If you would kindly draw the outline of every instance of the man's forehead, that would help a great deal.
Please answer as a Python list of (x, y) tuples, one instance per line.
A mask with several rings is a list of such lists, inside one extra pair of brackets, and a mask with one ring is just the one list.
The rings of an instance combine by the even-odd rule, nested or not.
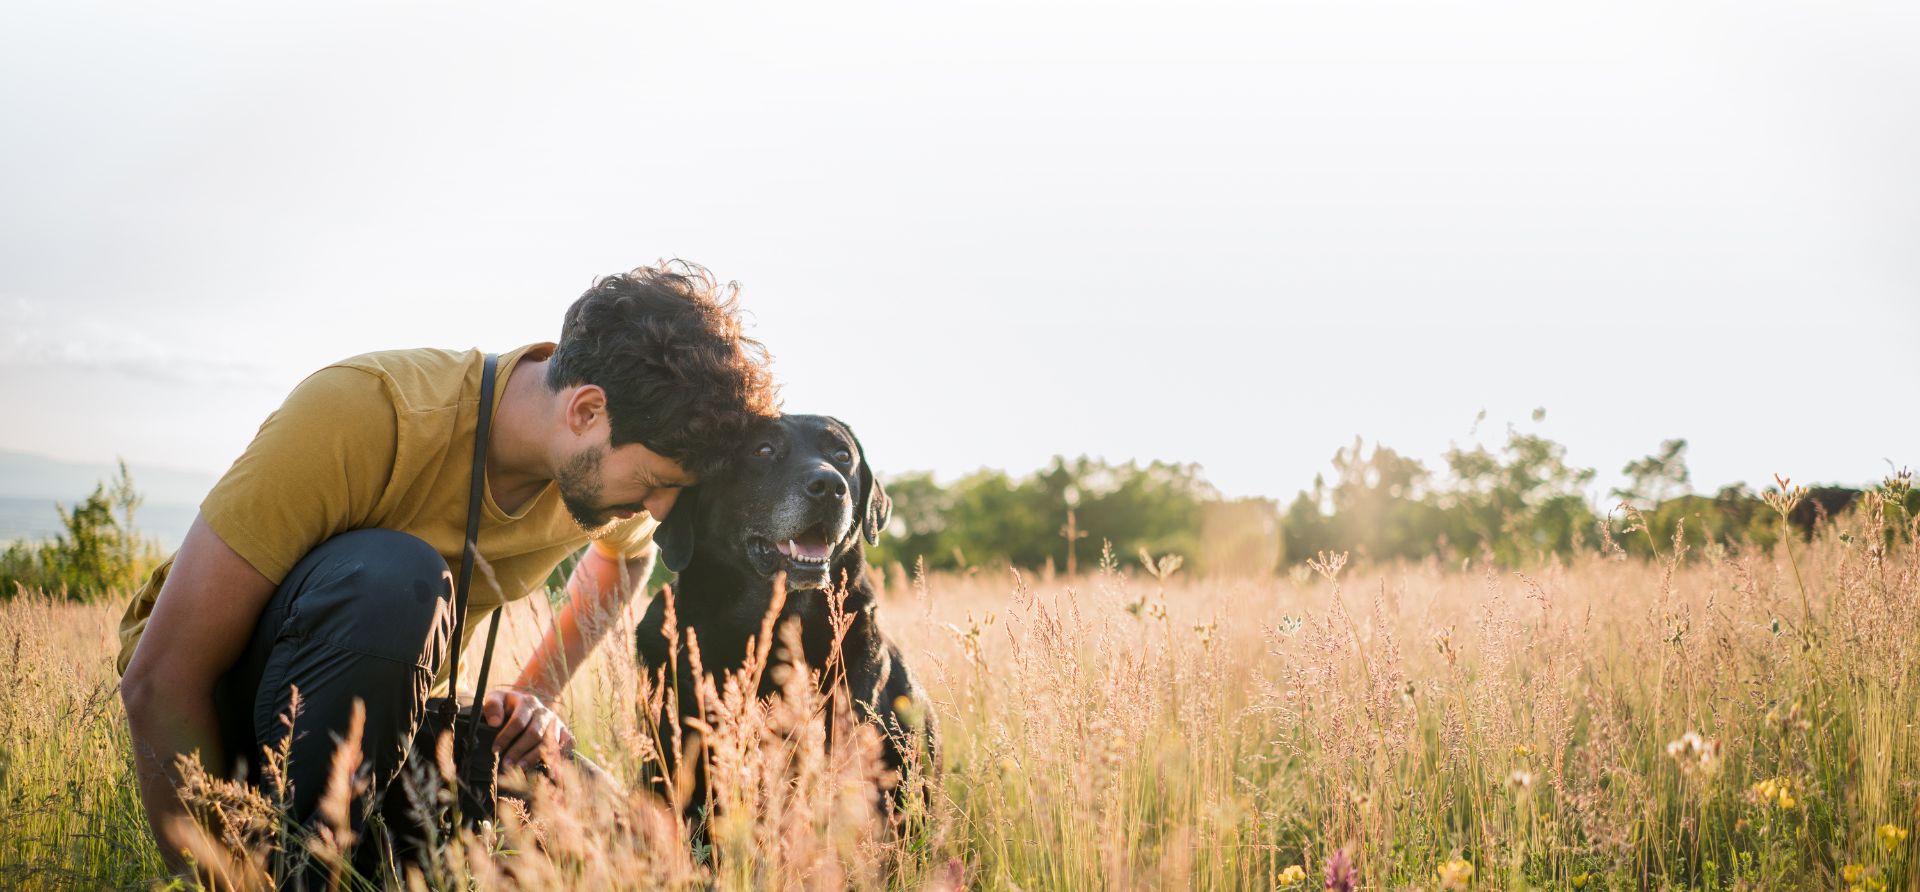
[(665, 485), (687, 487), (699, 482), (697, 476), (679, 463), (656, 454), (649, 463), (654, 479), (658, 482)]
[(617, 448), (614, 452), (620, 460), (629, 464), (631, 476), (644, 478), (656, 483), (666, 485), (690, 486), (697, 482), (697, 477), (677, 461), (654, 452), (640, 443), (630, 443)]

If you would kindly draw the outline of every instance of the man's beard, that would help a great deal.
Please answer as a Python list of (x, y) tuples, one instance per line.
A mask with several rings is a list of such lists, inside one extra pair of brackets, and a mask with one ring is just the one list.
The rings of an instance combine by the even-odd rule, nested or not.
[(606, 533), (615, 522), (609, 511), (599, 504), (602, 492), (601, 471), (602, 454), (600, 449), (588, 448), (577, 453), (558, 470), (555, 478), (564, 505), (575, 522), (591, 537), (597, 537)]

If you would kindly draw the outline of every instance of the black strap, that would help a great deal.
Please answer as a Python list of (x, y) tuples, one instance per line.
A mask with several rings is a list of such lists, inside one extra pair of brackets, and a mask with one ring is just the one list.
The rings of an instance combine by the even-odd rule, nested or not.
[[(477, 540), (479, 520), (484, 499), (484, 480), (497, 361), (497, 355), (487, 354), (484, 361), (470, 483), (469, 501), (463, 553), (455, 593), (455, 627), (449, 674), (449, 704), (456, 712), (459, 658), (464, 636), (473, 567), (478, 557)], [(483, 702), (502, 609), (497, 608), (491, 615), (488, 636), (474, 701), (476, 715)], [(456, 741), (455, 762), (463, 761), (475, 738), (478, 720), (470, 723), (466, 741)]]

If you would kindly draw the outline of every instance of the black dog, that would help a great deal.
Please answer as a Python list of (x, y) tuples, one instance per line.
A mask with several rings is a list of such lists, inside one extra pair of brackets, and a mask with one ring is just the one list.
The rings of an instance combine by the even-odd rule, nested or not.
[[(775, 630), (797, 617), (805, 654), (785, 656), (817, 669), (826, 665), (833, 641), (827, 588), (845, 591), (843, 609), (852, 622), (841, 642), (846, 683), (857, 719), (877, 723), (883, 739), (885, 767), (900, 779), (917, 732), (924, 733), (930, 755), (935, 737), (926, 696), (914, 685), (899, 649), (883, 635), (876, 621), (876, 599), (867, 571), (863, 544), (873, 544), (889, 520), (891, 506), (851, 429), (835, 418), (813, 415), (788, 415), (767, 421), (751, 435), (723, 473), (683, 492), (654, 537), (666, 567), (680, 574), (673, 593), (676, 618), (683, 630), (678, 665), (668, 669), (679, 682), (680, 721), (700, 714), (687, 680), (692, 678), (684, 629), (696, 632), (704, 669), (717, 677), (741, 667), (771, 605), (775, 576), (785, 573), (787, 594)], [(663, 597), (655, 599), (635, 630), (639, 659), (650, 674), (669, 664)], [(704, 771), (695, 766), (690, 812), (705, 800)], [(760, 696), (774, 695), (778, 688), (771, 671), (763, 674)], [(896, 811), (903, 802), (903, 784), (896, 783), (892, 799)]]

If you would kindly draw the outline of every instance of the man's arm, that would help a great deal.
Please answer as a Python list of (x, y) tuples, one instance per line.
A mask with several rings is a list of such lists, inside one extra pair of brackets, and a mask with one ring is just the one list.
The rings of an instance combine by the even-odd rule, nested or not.
[(216, 680), (239, 658), (276, 586), (215, 534), (203, 517), (195, 517), (157, 599), (147, 626), (119, 687), (127, 711), (141, 797), (161, 853), (170, 871), (185, 871), (190, 821), (177, 790), (180, 779), (176, 763), (179, 756), (197, 754), (207, 771), (223, 778), (227, 772), (214, 701)]
[[(655, 552), (650, 543), (646, 551), (630, 560), (595, 539), (584, 554), (567, 582), (568, 598), (521, 673), (513, 691), (495, 692), (486, 699), (484, 712), (489, 723), (501, 725), (495, 745), (509, 764), (528, 764), (549, 739), (563, 749), (571, 746), (571, 735), (543, 703), (557, 699), (577, 669), (616, 622), (621, 611), (651, 575)], [(520, 691), (534, 696), (519, 696)]]
[(516, 686), (550, 701), (560, 695), (575, 672), (611, 628), (636, 591), (643, 587), (652, 569), (655, 554), (650, 546), (640, 555), (629, 560), (596, 540), (590, 545), (575, 568), (565, 587), (569, 597), (556, 615), (552, 625), (522, 672)]

